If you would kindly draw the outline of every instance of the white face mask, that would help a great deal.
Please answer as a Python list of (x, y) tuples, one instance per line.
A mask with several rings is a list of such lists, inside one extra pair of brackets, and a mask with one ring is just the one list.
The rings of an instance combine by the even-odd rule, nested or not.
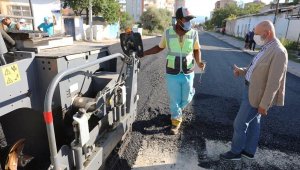
[(253, 40), (254, 38), (255, 43), (261, 46), (265, 45), (265, 39), (262, 39), (261, 35), (254, 35)]

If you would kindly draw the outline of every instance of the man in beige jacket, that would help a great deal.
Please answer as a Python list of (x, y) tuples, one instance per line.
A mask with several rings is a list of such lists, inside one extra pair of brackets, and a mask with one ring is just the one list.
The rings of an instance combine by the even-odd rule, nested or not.
[(234, 65), (234, 76), (245, 76), (245, 91), (244, 89), (241, 105), (234, 122), (234, 132), (232, 141), (231, 150), (225, 153), (220, 155), (220, 159), (233, 160), (240, 160), (242, 156), (249, 159), (253, 159), (257, 148), (260, 131), (260, 120), (261, 116), (266, 116), (268, 109), (274, 105), (283, 107), (284, 103), (285, 87), (288, 57), (286, 49), (275, 36), (275, 32), (274, 25), (269, 21), (263, 21), (256, 26), (254, 39), (256, 43), (263, 47), (260, 51), (253, 59), (250, 65), (245, 68), (240, 68)]

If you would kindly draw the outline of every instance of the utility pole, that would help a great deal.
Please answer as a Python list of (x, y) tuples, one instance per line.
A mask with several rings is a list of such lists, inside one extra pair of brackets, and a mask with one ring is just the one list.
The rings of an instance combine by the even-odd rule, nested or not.
[(278, 13), (279, 4), (279, 0), (277, 0), (276, 8), (275, 13), (274, 20), (273, 21), (274, 26), (275, 25)]
[[(32, 6), (32, 2), (33, 1), (29, 0), (29, 4), (31, 13), (31, 16), (34, 18), (33, 7)], [(33, 29), (34, 31), (35, 29), (34, 19), (32, 19), (32, 23)]]
[(90, 39), (88, 40), (93, 41), (93, 34), (92, 23), (93, 19), (92, 16), (93, 18), (92, 7), (92, 1), (94, 0), (89, 0), (89, 22), (90, 32), (89, 37)]

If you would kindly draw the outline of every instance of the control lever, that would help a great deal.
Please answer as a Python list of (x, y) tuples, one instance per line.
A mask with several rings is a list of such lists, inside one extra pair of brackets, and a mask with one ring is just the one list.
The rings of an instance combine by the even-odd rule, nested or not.
[(133, 57), (135, 52), (136, 56), (141, 57), (143, 56), (143, 46), (142, 39), (140, 33), (136, 33), (131, 31), (128, 31), (128, 32), (120, 34), (120, 41), (121, 47), (124, 53), (129, 57)]

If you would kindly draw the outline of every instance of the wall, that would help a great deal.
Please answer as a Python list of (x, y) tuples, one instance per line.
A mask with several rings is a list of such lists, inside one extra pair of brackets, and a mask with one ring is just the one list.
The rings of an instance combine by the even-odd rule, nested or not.
[[(32, 9), (33, 11), (35, 28), (37, 29), (37, 26), (44, 22), (44, 17), (48, 16), (52, 18), (53, 14), (54, 15), (56, 16), (57, 24), (54, 28), (56, 33), (61, 32), (62, 28), (62, 23), (60, 11), (61, 7), (60, 6), (60, 0), (31, 0), (32, 4)], [(29, 0), (0, 0), (0, 5), (1, 15), (4, 16), (8, 15), (10, 13), (8, 10), (8, 6), (13, 5), (24, 6), (28, 6), (29, 8)], [(16, 17), (11, 19), (17, 21), (22, 18), (23, 18), (27, 19), (28, 17), (14, 16)], [(33, 18), (31, 17), (29, 17), (29, 18)]]
[(31, 0), (32, 2), (33, 11), (34, 15), (34, 19), (35, 27), (37, 28), (40, 24), (44, 22), (44, 17), (48, 17), (52, 18), (53, 14), (56, 17), (57, 23), (54, 28), (55, 29), (55, 33), (60, 33), (62, 29), (62, 20), (60, 12), (61, 7), (60, 4), (60, 0)]
[(79, 16), (63, 16), (63, 21), (64, 25), (63, 32), (67, 35), (73, 36), (74, 40), (82, 40), (84, 37), (83, 23), (83, 19)]
[(143, 11), (143, 7), (144, 1), (142, 0), (127, 0), (126, 7), (126, 11), (132, 16), (133, 16), (134, 19), (137, 23), (140, 19), (140, 17)]
[(22, 6), (26, 6), (30, 7), (29, 6), (28, 0), (17, 0), (19, 1), (13, 0), (0, 0), (0, 14), (4, 16), (7, 15), (8, 15), (12, 12), (9, 11), (9, 7), (7, 7), (13, 5)]
[[(100, 25), (93, 25), (92, 30), (93, 28), (93, 38), (95, 41), (99, 41), (109, 39), (115, 39), (119, 37), (119, 33), (120, 25), (117, 23), (109, 25), (102, 24)], [(84, 38), (85, 39), (89, 40), (89, 35), (90, 29), (89, 25), (83, 24), (83, 28), (84, 34), (83, 32)]]
[(288, 28), (287, 36), (286, 38), (294, 41), (298, 41), (298, 39), (300, 35), (300, 20), (292, 20), (291, 19), (290, 24)]
[[(273, 22), (274, 16), (274, 14), (266, 14), (268, 15), (254, 16), (249, 16), (241, 18), (239, 18), (235, 20), (231, 20), (226, 22), (226, 33), (232, 35), (239, 37), (244, 37), (247, 31), (252, 30), (259, 23), (264, 20), (269, 20)], [(280, 13), (277, 18), (275, 26), (276, 34), (277, 38), (286, 38), (293, 41), (297, 41), (300, 31), (300, 20), (291, 20), (289, 25), (288, 23), (288, 19), (286, 19), (286, 14), (284, 13)]]

